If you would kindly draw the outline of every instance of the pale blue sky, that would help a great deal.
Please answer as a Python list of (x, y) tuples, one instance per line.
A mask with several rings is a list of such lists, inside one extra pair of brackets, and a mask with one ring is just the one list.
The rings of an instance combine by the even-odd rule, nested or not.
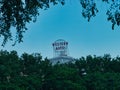
[(50, 9), (43, 11), (45, 10), (41, 10), (40, 13), (39, 18), (38, 16), (37, 22), (28, 24), (28, 30), (24, 35), (24, 39), (23, 37), (24, 42), (16, 45), (17, 46), (12, 47), (9, 41), (4, 48), (2, 47), (0, 48), (4, 50), (7, 49), (8, 51), (15, 50), (20, 54), (24, 52), (31, 53), (36, 52), (41, 53), (42, 56), (50, 58), (53, 57), (52, 44), (55, 40), (59, 39), (63, 39), (69, 42), (69, 50), (70, 56), (77, 58), (88, 55), (103, 55), (107, 53), (109, 53), (114, 57), (118, 55), (120, 55), (120, 27), (115, 27), (115, 28), (114, 32), (111, 28), (111, 23), (106, 20), (105, 9), (107, 6), (104, 5), (106, 4), (99, 3), (99, 6), (98, 6), (100, 10), (96, 17), (91, 19), (91, 21), (89, 22), (81, 16), (81, 7), (78, 1), (79, 0), (77, 0), (74, 2), (71, 0), (63, 6), (61, 5), (52, 6)]

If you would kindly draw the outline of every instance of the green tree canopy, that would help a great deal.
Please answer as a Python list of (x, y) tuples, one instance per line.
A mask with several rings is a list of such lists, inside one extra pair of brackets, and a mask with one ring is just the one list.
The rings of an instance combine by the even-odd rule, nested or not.
[(49, 59), (45, 58), (46, 59), (42, 59), (41, 55), (39, 53), (29, 54), (25, 53), (20, 56), (19, 57), (16, 51), (7, 52), (9, 51), (2, 51), (1, 49), (0, 54), (0, 90), (120, 90), (120, 57), (112, 58), (111, 57), (109, 54), (105, 54), (104, 56), (91, 56), (91, 55), (84, 57), (79, 58), (81, 59), (76, 59), (76, 62), (72, 63), (66, 63), (62, 64), (58, 63), (54, 65), (51, 64)]
[[(26, 24), (31, 22), (31, 21), (35, 22), (37, 17), (39, 14), (39, 9), (43, 9), (45, 10), (50, 7), (51, 4), (55, 5), (60, 3), (60, 4), (64, 5), (66, 1), (67, 0), (1, 0), (0, 3), (0, 36), (3, 37), (3, 41), (2, 45), (4, 46), (7, 41), (12, 40), (19, 43), (22, 42), (23, 34), (27, 29)], [(105, 4), (110, 6), (109, 7), (106, 13), (107, 14), (107, 18), (112, 24), (112, 29), (114, 29), (114, 26), (117, 25), (119, 26), (120, 24), (120, 5), (119, 0), (101, 0), (101, 2), (107, 3)], [(98, 0), (79, 0), (80, 3), (82, 7), (82, 13), (83, 17), (88, 19), (89, 22), (92, 16), (93, 18), (98, 12), (97, 4), (100, 4), (95, 2)], [(12, 27), (14, 27), (16, 31), (16, 36), (15, 41), (13, 38), (13, 34), (11, 30)]]

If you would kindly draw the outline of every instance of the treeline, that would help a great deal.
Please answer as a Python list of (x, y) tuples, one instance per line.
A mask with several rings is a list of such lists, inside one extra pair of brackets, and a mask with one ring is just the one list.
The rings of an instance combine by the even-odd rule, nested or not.
[(42, 60), (42, 56), (38, 53), (30, 54), (24, 53), (20, 56), (19, 57), (16, 51), (7, 52), (9, 51), (0, 51), (0, 90), (120, 90), (120, 57), (112, 58), (111, 57), (111, 56), (107, 54), (103, 56), (91, 56), (91, 55), (84, 57), (79, 58), (81, 59), (76, 59), (76, 62), (74, 63), (60, 64), (52, 65), (48, 59), (47, 58), (43, 59)]

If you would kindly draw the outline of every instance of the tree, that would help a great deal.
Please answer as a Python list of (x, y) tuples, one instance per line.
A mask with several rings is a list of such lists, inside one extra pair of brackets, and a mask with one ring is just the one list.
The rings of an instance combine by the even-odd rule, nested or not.
[[(82, 57), (79, 59), (74, 63), (68, 63), (62, 64), (58, 63), (54, 65), (53, 66), (47, 58), (46, 57), (43, 61), (41, 55), (38, 53), (30, 54), (24, 53), (20, 58), (15, 50), (10, 52), (1, 50), (0, 53), (0, 90), (120, 90), (120, 57), (113, 58), (108, 54), (103, 55), (105, 56), (99, 56), (99, 57), (90, 55), (86, 57)], [(83, 75), (81, 71), (83, 68), (86, 73), (86, 74)]]
[[(66, 0), (1, 0), (0, 3), (0, 36), (3, 37), (3, 41), (2, 45), (4, 46), (8, 40), (13, 40), (13, 31), (12, 33), (11, 29), (13, 26), (16, 30), (16, 37), (14, 41), (16, 42), (12, 45), (15, 45), (18, 41), (18, 43), (22, 42), (23, 37), (23, 33), (27, 30), (26, 24), (31, 22), (31, 21), (35, 22), (39, 13), (39, 9), (43, 9), (45, 10), (49, 8), (51, 4), (55, 5), (61, 3), (63, 5), (64, 5)], [(114, 26), (117, 25), (119, 26), (120, 24), (120, 5), (119, 0), (101, 0), (101, 1), (106, 3), (106, 5), (110, 5), (110, 7), (108, 9), (106, 15), (107, 13), (108, 18), (107, 18), (112, 24), (112, 29), (114, 29)], [(92, 16), (93, 18), (97, 14), (99, 10), (98, 11), (96, 0), (79, 0), (82, 7), (82, 13), (83, 17), (88, 19), (89, 22)]]
[(22, 70), (20, 70), (24, 73), (22, 74), (28, 75), (39, 74), (40, 71), (39, 67), (41, 66), (39, 66), (42, 61), (41, 60), (42, 58), (40, 54), (38, 53), (32, 54), (30, 55), (26, 53), (24, 53), (23, 55), (22, 53), (21, 60), (21, 66)]

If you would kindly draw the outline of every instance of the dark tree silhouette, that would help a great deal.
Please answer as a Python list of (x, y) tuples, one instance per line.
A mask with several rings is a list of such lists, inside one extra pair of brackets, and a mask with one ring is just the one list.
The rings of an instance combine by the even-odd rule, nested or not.
[(76, 59), (76, 62), (74, 63), (68, 63), (62, 64), (58, 63), (54, 65), (53, 66), (47, 58), (46, 57), (43, 61), (41, 56), (39, 53), (29, 54), (25, 53), (20, 56), (19, 57), (16, 51), (7, 52), (9, 51), (2, 51), (1, 49), (0, 54), (0, 90), (120, 90), (120, 57), (112, 58), (111, 57), (109, 54), (105, 54), (104, 56), (92, 56), (90, 55), (86, 57), (81, 57), (80, 59)]
[[(39, 14), (39, 9), (45, 9), (45, 10), (49, 8), (51, 4), (55, 5), (60, 3), (60, 4), (64, 5), (66, 0), (1, 0), (0, 3), (0, 36), (3, 37), (3, 41), (2, 45), (4, 46), (8, 40), (12, 40), (15, 41), (16, 42), (12, 45), (15, 45), (17, 41), (18, 43), (22, 42), (23, 34), (27, 29), (26, 24), (32, 21), (35, 22), (37, 17)], [(114, 26), (117, 25), (119, 26), (120, 24), (120, 5), (119, 0), (101, 0), (101, 1), (106, 3), (106, 5), (110, 5), (106, 13), (108, 17), (108, 22), (109, 20), (112, 24), (112, 29), (114, 29)], [(82, 7), (82, 13), (83, 17), (88, 19), (89, 22), (91, 18), (92, 17), (96, 16), (97, 12), (99, 11), (96, 4), (100, 4), (95, 2), (97, 1), (93, 0), (79, 0)], [(15, 40), (13, 40), (13, 34), (11, 30), (12, 27), (14, 27), (16, 31), (16, 36)]]

